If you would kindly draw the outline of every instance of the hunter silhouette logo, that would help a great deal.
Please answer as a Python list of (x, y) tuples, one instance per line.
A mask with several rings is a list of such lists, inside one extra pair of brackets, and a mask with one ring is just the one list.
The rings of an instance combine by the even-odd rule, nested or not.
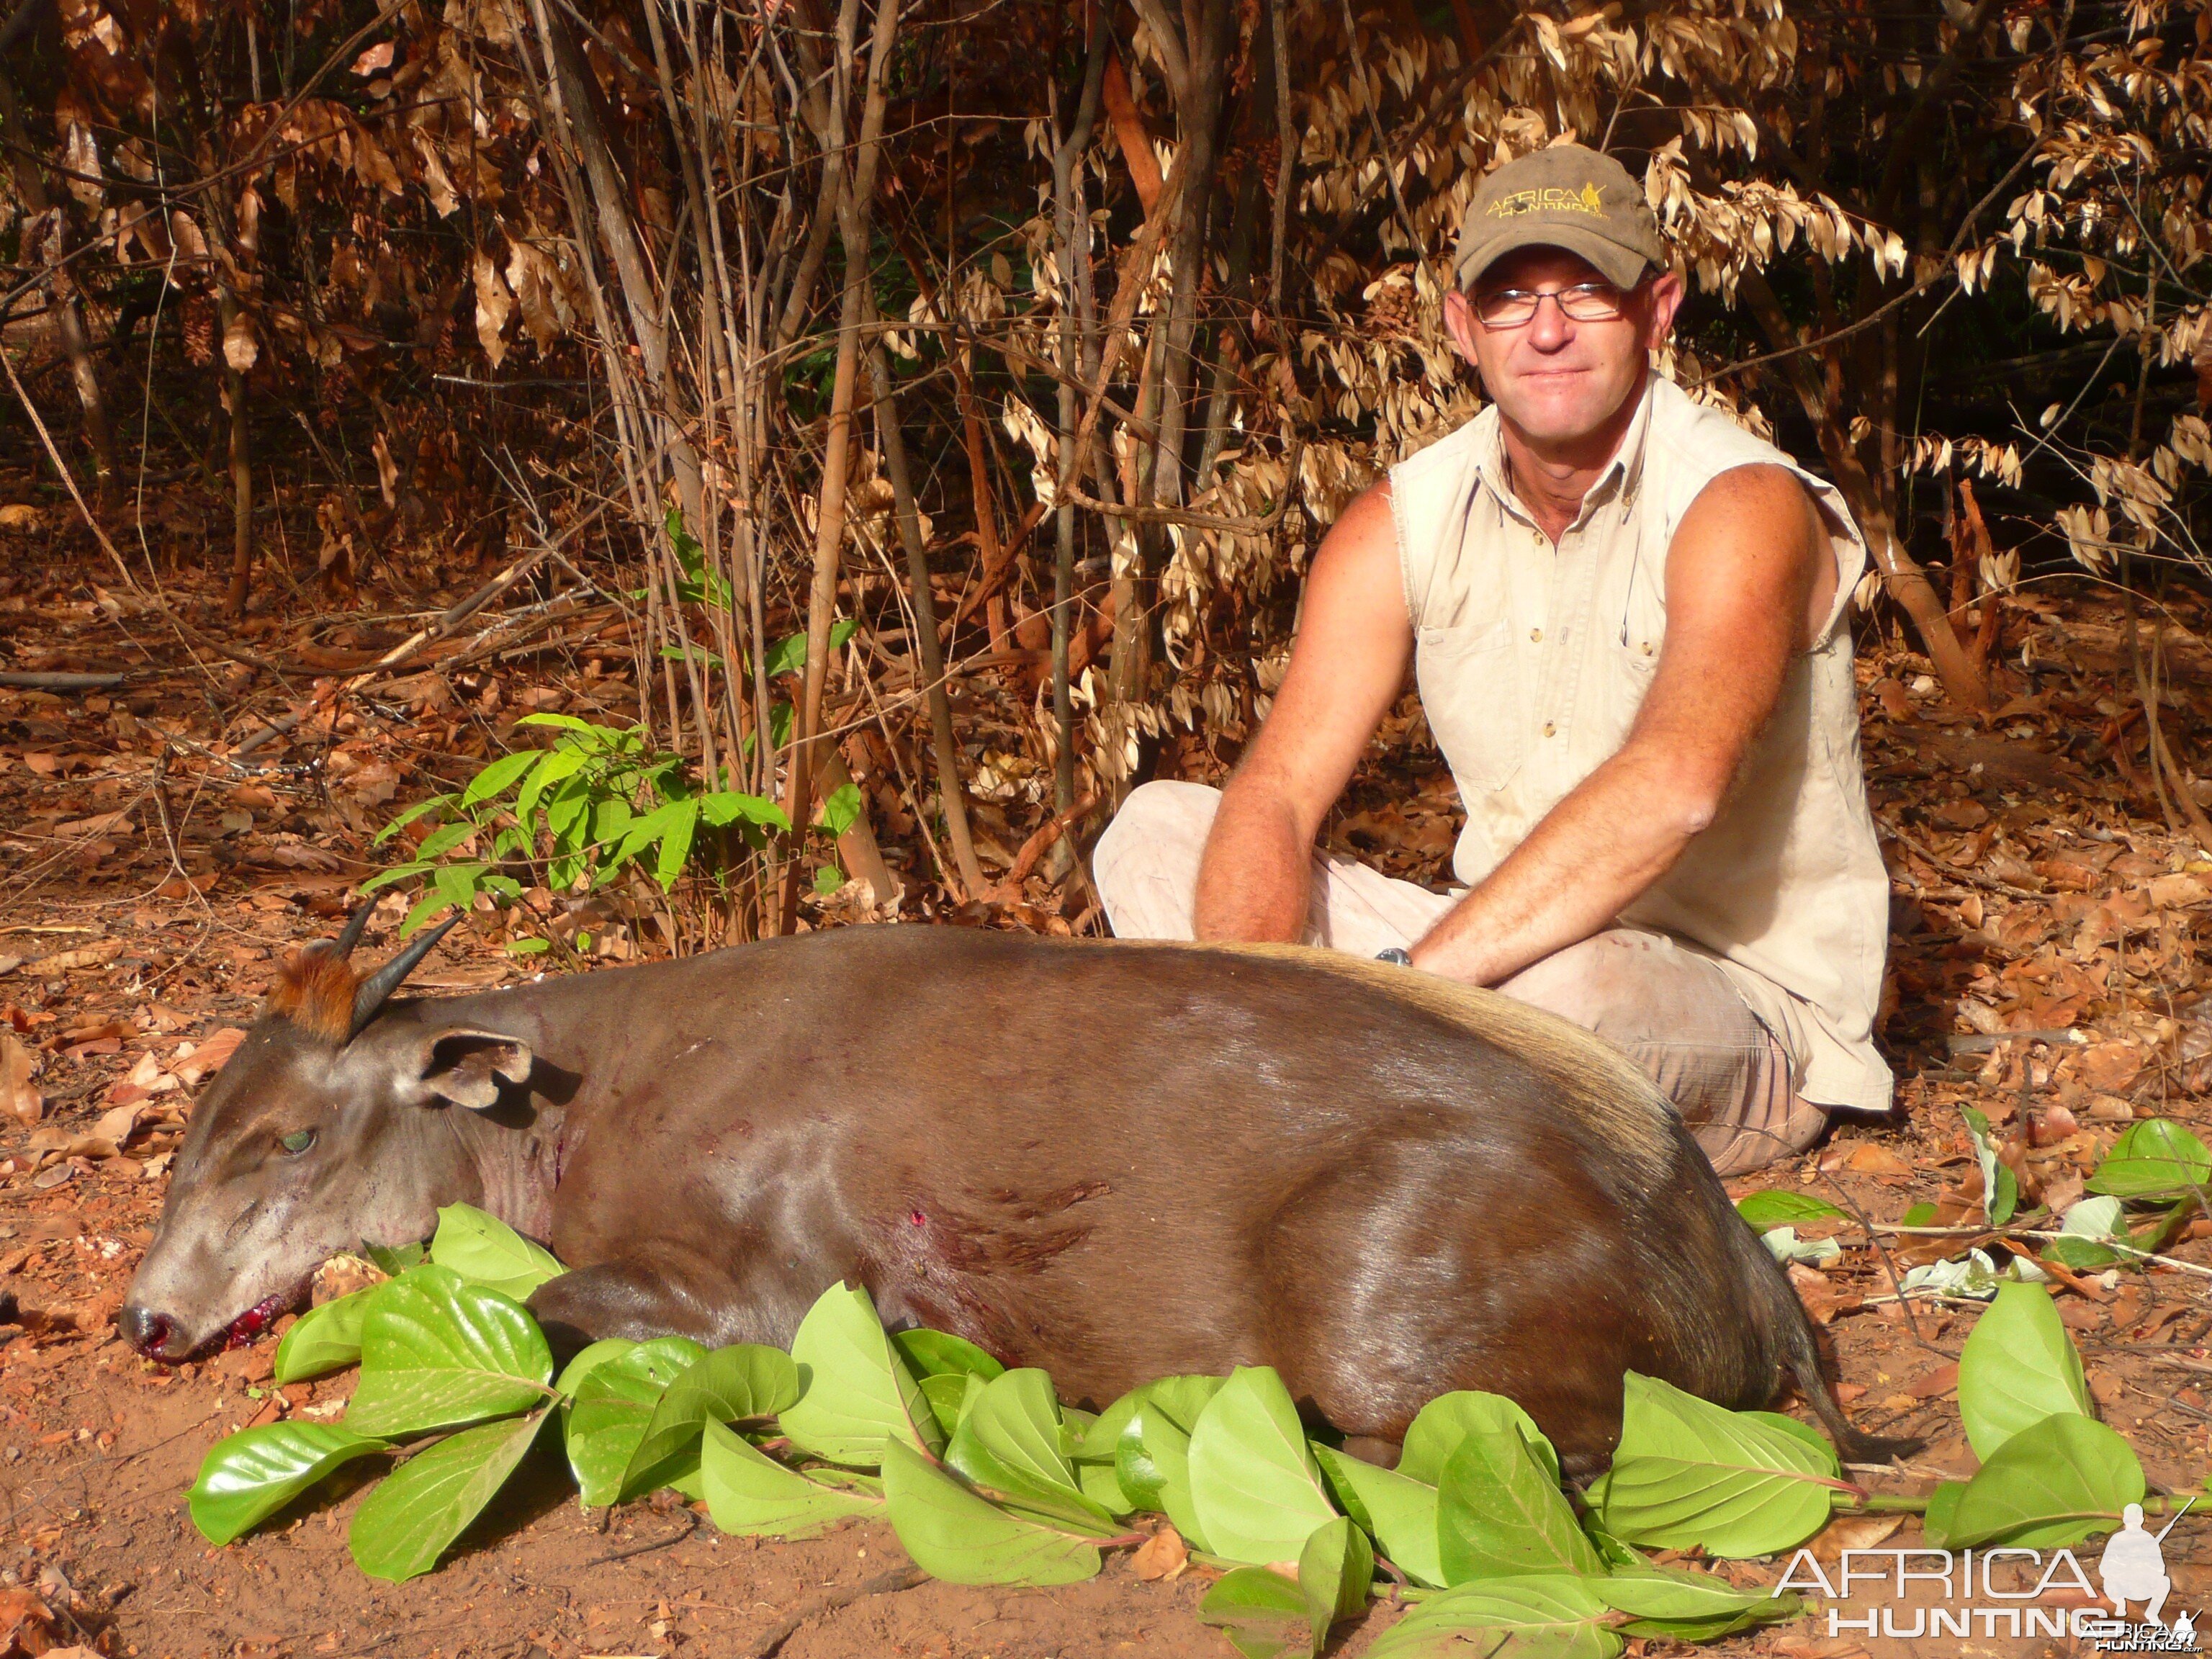
[(1494, 201), (1486, 210), (1491, 216), (1504, 219), (1538, 212), (1576, 212), (1603, 216), (1602, 199), (1594, 182), (1586, 182), (1578, 192), (1563, 186), (1547, 186), (1521, 191)]
[[(2166, 1534), (2195, 1502), (2192, 1497), (2156, 1535), (2145, 1529), (2141, 1505), (2130, 1503), (2123, 1508), (2123, 1527), (2108, 1540), (2097, 1565), (2105, 1595), (2116, 1617), (2087, 1625), (2082, 1632), (2108, 1652), (2194, 1652), (2197, 1647), (2194, 1621), (2187, 1612), (2179, 1613), (2169, 1625), (2160, 1617), (2172, 1586), (2164, 1562), (2162, 1546)], [(2142, 1604), (2142, 1623), (2128, 1623), (2128, 1607), (2132, 1601)]]

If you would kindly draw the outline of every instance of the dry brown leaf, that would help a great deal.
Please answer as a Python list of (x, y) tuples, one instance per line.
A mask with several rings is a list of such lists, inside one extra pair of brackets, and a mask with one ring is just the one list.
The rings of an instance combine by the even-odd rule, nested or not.
[(183, 1056), (173, 1064), (173, 1072), (187, 1086), (195, 1085), (204, 1078), (221, 1069), (236, 1050), (246, 1034), (238, 1028), (224, 1027), (195, 1047), (188, 1056)]
[(1864, 1144), (1853, 1148), (1842, 1166), (1853, 1172), (1889, 1178), (1910, 1178), (1913, 1173), (1911, 1168), (1903, 1159), (1886, 1147), (1873, 1144)]
[(1188, 1552), (1183, 1540), (1172, 1526), (1164, 1526), (1133, 1553), (1133, 1564), (1137, 1577), (1150, 1582), (1178, 1576), (1188, 1565)]
[(352, 1255), (339, 1255), (326, 1260), (315, 1271), (312, 1283), (312, 1305), (319, 1307), (351, 1293), (385, 1281), (388, 1275), (368, 1261)]
[(2135, 1082), (2144, 1064), (2144, 1053), (2137, 1044), (2127, 1042), (2109, 1042), (2093, 1044), (2082, 1051), (2075, 1063), (2075, 1075), (2092, 1091), (2100, 1094), (2119, 1094)]
[(52, 1152), (63, 1158), (111, 1158), (118, 1155), (118, 1149), (112, 1141), (97, 1135), (76, 1133), (58, 1126), (48, 1126), (33, 1132), (27, 1143), (27, 1150), (34, 1155)]
[(130, 812), (126, 810), (92, 816), (85, 818), (61, 822), (55, 826), (54, 835), (72, 838), (117, 833), (133, 827)]
[(136, 1103), (118, 1105), (104, 1113), (97, 1121), (92, 1133), (94, 1139), (108, 1142), (118, 1148), (126, 1144), (137, 1125), (143, 1109)]
[(46, 974), (83, 969), (104, 965), (120, 955), (125, 945), (121, 939), (110, 939), (50, 955), (29, 964), (29, 971), (34, 974)]
[(1907, 1382), (1904, 1391), (1917, 1400), (1923, 1401), (1938, 1397), (1957, 1388), (1960, 1367), (1954, 1362), (1936, 1367)]
[(1869, 1549), (1891, 1536), (1903, 1523), (1904, 1515), (1844, 1515), (1837, 1516), (1812, 1540), (1809, 1545), (1818, 1560), (1836, 1562), (1844, 1550)]
[(27, 1127), (35, 1125), (43, 1113), (43, 1101), (40, 1092), (32, 1085), (33, 1056), (10, 1031), (0, 1030), (0, 1114)]

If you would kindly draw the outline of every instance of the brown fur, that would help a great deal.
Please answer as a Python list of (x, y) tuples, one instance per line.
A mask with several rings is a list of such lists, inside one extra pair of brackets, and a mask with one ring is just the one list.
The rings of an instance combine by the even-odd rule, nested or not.
[(301, 1030), (334, 1046), (343, 1045), (351, 1035), (355, 995), (362, 978), (326, 945), (291, 952), (281, 965), (279, 980), (268, 996), (263, 1012), (286, 1020)]

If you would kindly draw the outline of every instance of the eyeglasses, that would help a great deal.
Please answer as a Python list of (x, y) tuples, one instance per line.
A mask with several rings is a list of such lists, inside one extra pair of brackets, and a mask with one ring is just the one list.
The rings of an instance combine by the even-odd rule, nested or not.
[(1554, 291), (1540, 292), (1512, 289), (1494, 289), (1472, 296), (1472, 305), (1478, 319), (1488, 329), (1501, 330), (1524, 326), (1534, 320), (1545, 298), (1553, 300), (1564, 317), (1575, 322), (1595, 323), (1617, 319), (1622, 316), (1629, 295), (1607, 283), (1584, 283)]

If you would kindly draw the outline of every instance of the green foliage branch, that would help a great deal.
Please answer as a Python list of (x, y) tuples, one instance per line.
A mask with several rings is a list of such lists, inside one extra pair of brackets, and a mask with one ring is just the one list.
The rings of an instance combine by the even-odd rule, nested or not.
[(1703, 1641), (1802, 1611), (1803, 1601), (1649, 1560), (1644, 1547), (1755, 1557), (1800, 1545), (1843, 1509), (1923, 1510), (1930, 1545), (2069, 1543), (2112, 1528), (2146, 1486), (2133, 1450), (2094, 1417), (2070, 1341), (2041, 1286), (2007, 1285), (1966, 1345), (1958, 1391), (1981, 1472), (1921, 1500), (1867, 1493), (1816, 1430), (1774, 1413), (1727, 1411), (1656, 1379), (1628, 1373), (1621, 1439), (1611, 1468), (1578, 1497), (1562, 1487), (1558, 1454), (1521, 1407), (1501, 1396), (1464, 1390), (1435, 1399), (1414, 1418), (1395, 1471), (1363, 1463), (1308, 1429), (1272, 1368), (1155, 1380), (1093, 1414), (1062, 1404), (1042, 1370), (1007, 1368), (955, 1334), (885, 1330), (864, 1291), (833, 1285), (803, 1319), (789, 1351), (744, 1344), (709, 1351), (684, 1338), (593, 1342), (560, 1370), (522, 1299), (563, 1270), (553, 1256), (482, 1211), (453, 1206), (425, 1249), (377, 1254), (397, 1277), (313, 1310), (288, 1331), (275, 1358), (280, 1384), (358, 1364), (361, 1382), (341, 1425), (283, 1421), (231, 1434), (210, 1450), (188, 1498), (193, 1522), (218, 1546), (245, 1534), (351, 1463), (375, 1458), (389, 1470), (355, 1515), (349, 1544), (363, 1572), (396, 1583), (434, 1569), (541, 1439), (558, 1444), (586, 1505), (612, 1504), (668, 1487), (700, 1504), (725, 1533), (801, 1539), (854, 1516), (885, 1519), (923, 1570), (956, 1583), (1047, 1585), (1094, 1576), (1106, 1551), (1141, 1542), (1140, 1514), (1163, 1515), (1219, 1579), (1200, 1609), (1250, 1659), (1311, 1659), (1334, 1625), (1364, 1608), (1379, 1573), (1417, 1607), (1374, 1646), (1378, 1659), (1409, 1659), (1469, 1638), (1510, 1659), (1616, 1659), (1632, 1636)]

